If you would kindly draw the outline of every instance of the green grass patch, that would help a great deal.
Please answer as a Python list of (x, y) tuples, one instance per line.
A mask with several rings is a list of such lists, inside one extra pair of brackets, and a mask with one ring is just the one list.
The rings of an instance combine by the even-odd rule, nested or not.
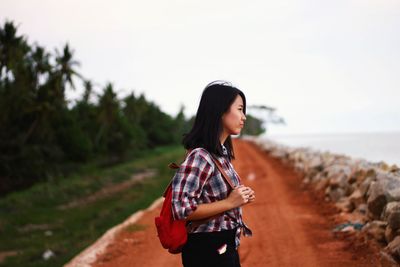
[(136, 224), (131, 224), (129, 225), (122, 230), (129, 233), (141, 231), (146, 229), (147, 226), (146, 225)]
[[(167, 165), (171, 162), (179, 162), (183, 159), (184, 151), (181, 146), (171, 146), (158, 148), (142, 154), (140, 158), (105, 169), (91, 169), (83, 174), (76, 174), (60, 179), (54, 179), (44, 183), (38, 184), (24, 191), (11, 193), (0, 200), (0, 251), (19, 251), (18, 255), (9, 257), (0, 264), (1, 267), (16, 266), (33, 267), (62, 266), (96, 240), (110, 228), (120, 223), (138, 210), (148, 207), (156, 198), (160, 197), (165, 187), (174, 174), (174, 170), (170, 170)], [(74, 201), (78, 201), (99, 191), (104, 188), (110, 187), (130, 179), (136, 173), (140, 173), (149, 169), (156, 170), (156, 175), (146, 178), (115, 194), (107, 195), (94, 201), (71, 208), (60, 209), (60, 207)], [(46, 261), (41, 257), (48, 248), (56, 255)], [(141, 231), (143, 226), (135, 224), (123, 230), (130, 231)]]

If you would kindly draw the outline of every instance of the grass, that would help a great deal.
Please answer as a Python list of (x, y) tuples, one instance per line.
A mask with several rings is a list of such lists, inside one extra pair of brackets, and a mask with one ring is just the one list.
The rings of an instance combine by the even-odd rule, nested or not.
[(130, 233), (139, 231), (144, 230), (145, 230), (147, 226), (146, 225), (136, 224), (133, 224), (129, 225), (122, 230), (128, 232)]
[[(175, 172), (167, 167), (168, 162), (180, 162), (183, 158), (183, 149), (179, 146), (157, 148), (156, 149), (142, 154), (140, 158), (128, 162), (104, 169), (92, 169), (83, 174), (75, 174), (61, 179), (57, 179), (36, 185), (24, 191), (9, 194), (0, 200), (0, 253), (6, 251), (17, 251), (19, 255), (7, 257), (0, 265), (1, 267), (16, 266), (33, 267), (62, 266), (92, 243), (111, 227), (120, 223), (136, 211), (150, 205), (156, 198), (160, 197), (165, 187)], [(58, 207), (88, 196), (102, 189), (130, 179), (133, 174), (142, 172), (147, 169), (153, 169), (158, 174), (140, 181), (123, 191), (100, 198), (95, 201), (73, 208), (62, 209)], [(47, 260), (43, 259), (42, 255), (48, 248), (56, 255)], [(127, 231), (138, 231), (144, 226), (134, 225)]]

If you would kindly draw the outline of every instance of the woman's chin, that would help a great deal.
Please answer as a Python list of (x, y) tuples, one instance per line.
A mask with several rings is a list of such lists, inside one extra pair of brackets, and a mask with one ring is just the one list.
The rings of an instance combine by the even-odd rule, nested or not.
[(237, 130), (239, 131), (234, 131), (230, 134), (233, 135), (240, 135), (241, 131), (242, 130)]

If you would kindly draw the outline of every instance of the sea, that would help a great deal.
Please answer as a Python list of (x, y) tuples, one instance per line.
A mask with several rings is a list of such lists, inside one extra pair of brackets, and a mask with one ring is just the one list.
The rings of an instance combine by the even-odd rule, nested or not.
[(356, 158), (362, 158), (372, 162), (378, 162), (383, 161), (390, 165), (395, 164), (400, 167), (400, 132), (376, 132), (374, 133), (341, 133), (297, 134), (265, 134), (260, 138), (266, 138), (284, 145), (294, 147), (309, 147), (312, 149), (322, 152), (328, 151), (332, 153), (343, 154)]

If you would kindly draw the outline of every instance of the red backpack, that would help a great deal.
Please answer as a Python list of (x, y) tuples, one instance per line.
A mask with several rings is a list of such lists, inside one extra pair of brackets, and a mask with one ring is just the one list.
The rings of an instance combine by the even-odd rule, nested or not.
[[(180, 253), (187, 240), (186, 220), (174, 220), (172, 213), (172, 180), (168, 185), (163, 195), (165, 197), (161, 211), (159, 216), (155, 218), (155, 223), (160, 241), (163, 247), (173, 254)], [(221, 165), (219, 161), (212, 156), (213, 161), (233, 191), (234, 187), (231, 181), (226, 174)], [(193, 224), (199, 225), (206, 222), (219, 216), (220, 215), (216, 215), (204, 220), (197, 221), (191, 222)], [(180, 167), (176, 164), (172, 163), (168, 166), (173, 169), (177, 169)]]
[(187, 240), (186, 220), (174, 220), (171, 209), (172, 205), (172, 183), (170, 183), (167, 188), (164, 194), (165, 199), (159, 216), (155, 218), (155, 223), (160, 241), (163, 247), (173, 254), (180, 253)]

